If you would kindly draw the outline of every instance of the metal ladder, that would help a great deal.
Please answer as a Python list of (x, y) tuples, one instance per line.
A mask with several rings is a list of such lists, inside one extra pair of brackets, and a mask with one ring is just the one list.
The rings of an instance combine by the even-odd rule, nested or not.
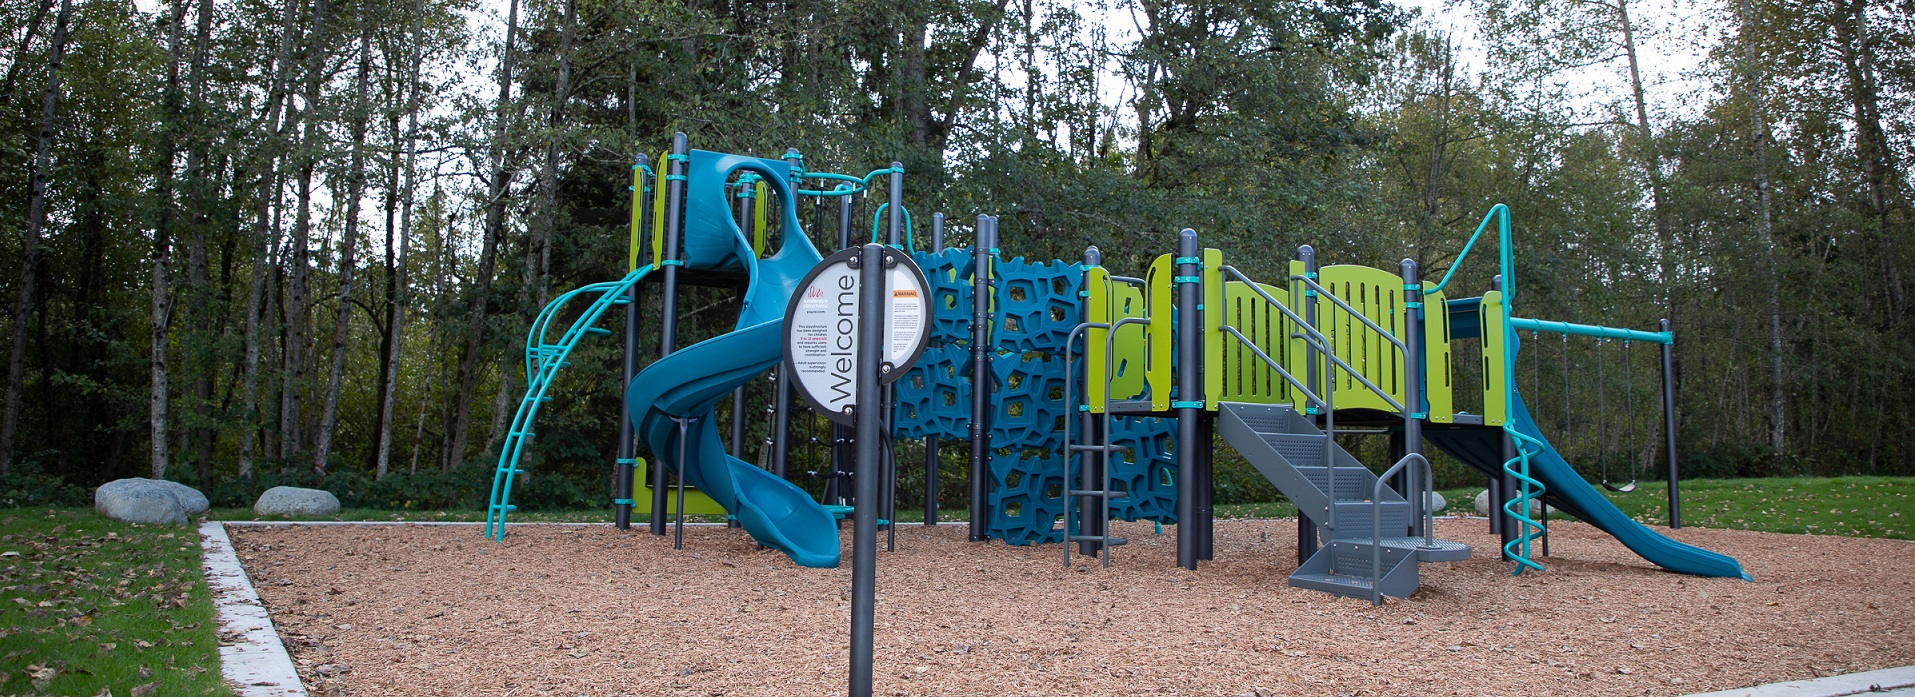
[[(561, 295), (546, 306), (536, 318), (527, 334), (525, 367), (528, 385), (501, 446), (487, 512), (485, 535), (496, 540), (502, 539), (507, 515), (518, 507), (509, 503), (512, 486), (525, 470), (519, 466), (525, 445), (535, 436), (533, 425), (541, 405), (552, 400), (546, 393), (560, 370), (571, 365), (568, 359), (578, 342), (587, 336), (610, 335), (610, 330), (595, 326), (600, 317), (611, 307), (630, 303), (629, 290), (653, 269), (648, 265), (632, 272), (619, 281), (586, 285)], [(577, 296), (598, 294), (593, 301), (554, 342), (546, 342), (546, 334), (562, 308)]]

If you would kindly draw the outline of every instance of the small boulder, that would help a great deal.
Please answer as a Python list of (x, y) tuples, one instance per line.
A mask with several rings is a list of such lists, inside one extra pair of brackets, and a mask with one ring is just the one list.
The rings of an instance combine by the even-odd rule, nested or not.
[[(188, 515), (206, 511), (207, 499), (196, 490), (174, 482), (141, 478), (130, 478), (112, 481), (99, 487), (95, 493), (95, 511), (112, 519), (128, 522), (155, 524), (188, 524)], [(185, 496), (183, 492), (191, 492), (191, 497)]]
[(1447, 507), (1448, 503), (1440, 492), (1430, 491), (1427, 495), (1425, 509), (1430, 513), (1434, 514), (1443, 510)]
[(340, 509), (340, 501), (331, 493), (323, 490), (284, 486), (276, 486), (263, 492), (254, 506), (254, 513), (261, 515), (273, 515), (299, 517), (323, 517), (336, 515)]
[[(1477, 515), (1486, 516), (1490, 515), (1490, 503), (1488, 490), (1484, 490), (1475, 497), (1474, 506)], [(1544, 506), (1540, 500), (1530, 500), (1529, 505), (1529, 515), (1533, 518), (1541, 515)], [(1548, 512), (1553, 515), (1560, 510), (1550, 505)]]

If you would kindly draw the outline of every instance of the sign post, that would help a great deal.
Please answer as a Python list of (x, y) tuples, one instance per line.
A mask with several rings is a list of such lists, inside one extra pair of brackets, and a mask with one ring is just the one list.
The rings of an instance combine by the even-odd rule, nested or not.
[(855, 426), (856, 450), (853, 523), (854, 535), (849, 694), (855, 697), (872, 695), (872, 675), (877, 507), (884, 460), (883, 386), (901, 377), (917, 360), (929, 338), (930, 303), (927, 279), (905, 251), (876, 244), (847, 249), (826, 258), (802, 280), (787, 309), (785, 331), (786, 372), (808, 405), (835, 422)]

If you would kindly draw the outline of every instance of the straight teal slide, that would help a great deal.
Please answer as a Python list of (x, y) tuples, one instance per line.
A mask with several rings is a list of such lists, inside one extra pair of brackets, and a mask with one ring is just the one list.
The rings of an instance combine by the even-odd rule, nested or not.
[[(780, 550), (799, 565), (817, 568), (837, 567), (841, 556), (836, 520), (801, 488), (725, 452), (714, 408), (721, 398), (782, 361), (784, 310), (795, 287), (822, 258), (799, 226), (785, 162), (692, 150), (688, 158), (685, 263), (689, 270), (743, 271), (750, 280), (736, 330), (676, 351), (644, 368), (627, 387), (626, 398), (635, 426), (662, 468), (679, 471), (682, 445), (684, 481), (706, 494), (737, 518), (744, 530), (763, 545)], [(785, 232), (780, 250), (759, 260), (731, 216), (725, 193), (726, 182), (740, 169), (760, 174), (781, 198)]]
[[(1566, 461), (1541, 432), (1519, 393), (1515, 395), (1513, 429), (1542, 443), (1542, 451), (1529, 456), (1530, 474), (1546, 486), (1545, 502), (1613, 536), (1642, 558), (1670, 571), (1702, 576), (1750, 579), (1734, 558), (1670, 539), (1640, 524), (1615, 507), (1604, 494), (1590, 484)], [(1428, 432), (1430, 441), (1479, 470), (1489, 473), (1501, 472), (1501, 429), (1475, 427), (1434, 429)]]

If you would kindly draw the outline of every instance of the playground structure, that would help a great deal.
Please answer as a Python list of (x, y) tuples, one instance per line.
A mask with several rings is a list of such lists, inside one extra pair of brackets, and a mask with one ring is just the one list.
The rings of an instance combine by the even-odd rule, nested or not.
[[(1509, 209), (1494, 207), (1439, 282), (1426, 282), (1408, 259), (1395, 272), (1354, 265), (1320, 266), (1307, 245), (1274, 284), (1254, 281), (1187, 230), (1137, 278), (1113, 273), (1092, 247), (1080, 263), (1031, 263), (999, 253), (994, 217), (978, 216), (970, 249), (945, 249), (943, 215), (931, 216), (930, 251), (916, 251), (898, 165), (857, 176), (808, 171), (795, 149), (776, 160), (691, 150), (680, 133), (656, 173), (642, 155), (635, 161), (629, 273), (619, 281), (586, 285), (558, 297), (538, 315), (525, 345), (528, 387), (501, 450), (485, 532), (499, 539), (541, 403), (580, 340), (612, 332), (597, 325), (613, 307), (624, 307), (624, 398), (615, 471), (614, 521), (625, 529), (634, 510), (649, 515), (650, 532), (662, 536), (675, 515), (681, 540), (685, 514), (723, 512), (754, 539), (807, 567), (839, 564), (838, 519), (854, 506), (874, 505), (887, 528), (895, 517), (897, 457), (859, 463), (851, 455), (849, 429), (834, 427), (825, 445), (831, 454), (822, 502), (788, 478), (796, 405), (782, 363), (783, 311), (800, 278), (822, 259), (823, 208), (809, 233), (799, 220), (799, 199), (839, 202), (837, 248), (853, 245), (854, 203), (883, 178), (889, 195), (872, 213), (871, 239), (910, 249), (930, 282), (934, 311), (930, 347), (901, 381), (887, 406), (889, 438), (926, 438), (926, 522), (936, 521), (937, 452), (944, 441), (969, 441), (970, 539), (1022, 544), (1063, 543), (1066, 566), (1074, 551), (1112, 563), (1112, 518), (1176, 524), (1178, 565), (1190, 569), (1212, 558), (1211, 445), (1219, 435), (1298, 507), (1298, 565), (1290, 585), (1372, 600), (1415, 592), (1418, 563), (1469, 558), (1469, 546), (1435, 538), (1428, 504), (1433, 483), (1425, 446), (1431, 444), (1487, 475), (1495, 505), (1490, 521), (1517, 573), (1542, 569), (1531, 548), (1546, 532), (1546, 521), (1529, 513), (1538, 500), (1612, 534), (1646, 560), (1679, 573), (1746, 578), (1736, 560), (1660, 536), (1619, 511), (1550, 445), (1515, 387), (1521, 330), (1663, 346), (1666, 453), (1674, 475), (1673, 403), (1667, 386), (1668, 328), (1653, 332), (1518, 317)], [(738, 288), (743, 305), (733, 332), (677, 348), (677, 290), (688, 282)], [(744, 460), (744, 384), (769, 372), (775, 380), (762, 466)], [(1471, 298), (1450, 283), (1493, 222), (1500, 274), (1490, 288)], [(660, 358), (640, 369), (637, 353), (641, 288), (660, 287)], [(1387, 435), (1394, 455), (1380, 474), (1337, 443), (1351, 434)], [(869, 465), (881, 474), (880, 501), (858, 501), (842, 483), (847, 472)], [(1455, 347), (1474, 342), (1482, 362), (1480, 385), (1459, 385)], [(727, 396), (733, 399), (729, 444), (715, 410)], [(1480, 392), (1480, 414), (1456, 408), (1465, 390)], [(1676, 479), (1670, 476), (1671, 522), (1679, 526)], [(835, 189), (804, 189), (806, 179), (841, 182)], [(636, 457), (641, 438), (653, 462)]]

